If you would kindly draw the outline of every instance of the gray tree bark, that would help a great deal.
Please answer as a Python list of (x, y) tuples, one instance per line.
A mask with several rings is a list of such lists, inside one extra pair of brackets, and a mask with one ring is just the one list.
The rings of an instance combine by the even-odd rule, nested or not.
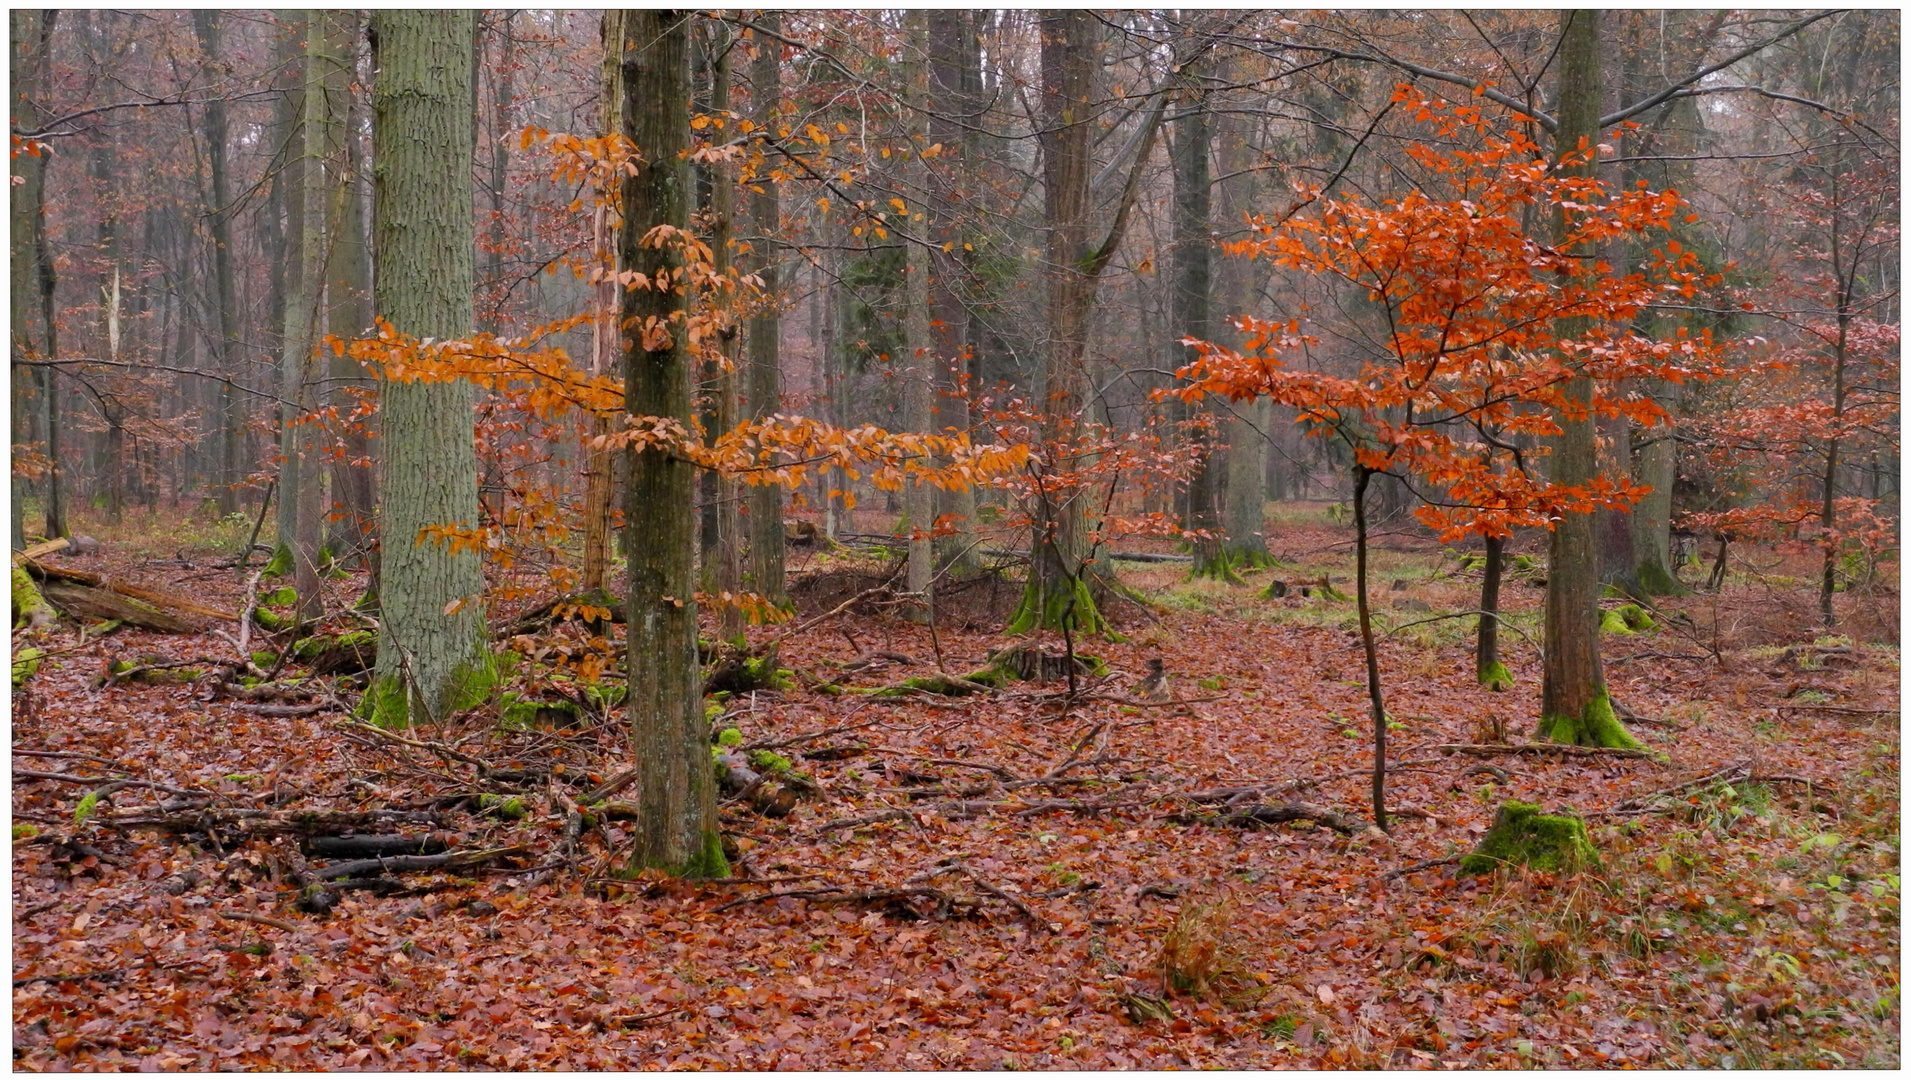
[[(635, 788), (640, 809), (630, 867), (657, 867), (688, 878), (728, 875), (718, 833), (709, 734), (701, 706), (694, 571), (695, 544), (695, 466), (659, 447), (631, 452), (625, 503), (626, 522), (629, 708), (638, 773)], [(689, 170), (680, 155), (687, 149), (690, 106), (688, 11), (641, 10), (625, 12), (620, 128), (644, 156), (636, 174), (623, 179), (620, 262), (648, 278), (677, 277), (684, 263), (682, 248), (674, 242), (642, 242), (656, 227), (689, 228)], [(625, 406), (633, 417), (665, 417), (690, 428), (694, 420), (691, 361), (682, 324), (690, 299), (679, 291), (644, 288), (623, 291)]]
[[(427, 526), (477, 526), (477, 459), (473, 433), (474, 386), (464, 379), (432, 383), (386, 382), (381, 387), (384, 488), (380, 510), (382, 619), (375, 676), (365, 709), (379, 722), (401, 727), (415, 718), (440, 719), (487, 697), (496, 676), (483, 617), (483, 575), (478, 553), (422, 539)], [(373, 237), (376, 311), (401, 333), (444, 340), (464, 339), (473, 329), (474, 261), (470, 106), (474, 20), (470, 11), (380, 9), (374, 13)]]
[[(370, 250), (365, 231), (365, 148), (359, 134), (363, 115), (352, 87), (356, 79), (363, 18), (356, 10), (328, 12), (333, 63), (325, 75), (324, 89), (327, 110), (328, 156), (344, 166), (331, 190), (326, 228), (326, 321), (328, 333), (350, 342), (372, 331)], [(369, 432), (348, 429), (340, 434), (344, 455), (331, 468), (333, 526), (329, 542), (335, 557), (375, 566), (372, 556), (375, 486)], [(329, 400), (343, 417), (357, 407), (355, 391), (370, 387), (361, 365), (348, 356), (333, 354), (329, 362)]]
[(316, 341), (325, 263), (323, 227), (328, 194), (324, 163), (326, 104), (323, 82), (329, 63), (329, 39), (321, 11), (312, 8), (304, 13), (302, 32), (283, 40), (304, 45), (299, 118), (287, 141), (286, 206), (288, 211), (287, 278), (292, 283), (285, 301), (280, 376), (280, 466), (278, 490), (278, 554), (274, 558), (293, 573), (300, 619), (315, 619), (323, 615), (316, 566), (318, 529), (323, 477), (314, 454), (308, 463), (307, 450), (315, 447), (314, 430), (301, 421), (316, 410)]
[[(746, 329), (748, 357), (745, 410), (750, 418), (761, 419), (775, 413), (780, 406), (780, 302), (776, 250), (781, 229), (779, 187), (765, 175), (754, 184), (749, 207), (755, 257), (753, 268), (762, 280), (767, 303), (760, 313), (752, 316)], [(750, 545), (746, 585), (753, 591), (777, 606), (788, 606), (784, 561), (783, 490), (778, 484), (751, 485), (748, 502)], [(761, 41), (751, 72), (754, 120), (760, 130), (773, 130), (780, 97), (781, 43), (765, 36)], [(767, 10), (758, 16), (759, 24), (772, 33), (780, 31), (780, 15)]]
[[(924, 58), (928, 51), (927, 11), (917, 8), (903, 16), (907, 47), (901, 76), (909, 101), (907, 136), (910, 147), (903, 171), (905, 209), (897, 233), (906, 246), (906, 310), (904, 322), (904, 426), (911, 432), (926, 433), (932, 431), (932, 369), (935, 346), (930, 334), (930, 256), (927, 212), (929, 171), (921, 152), (927, 146), (923, 109), (927, 105), (928, 81)], [(910, 527), (906, 572), (908, 590), (919, 597), (924, 606), (912, 614), (927, 621), (933, 621), (931, 589), (935, 571), (932, 533), (935, 514), (933, 488), (918, 482), (906, 490), (906, 510)]]
[[(226, 104), (221, 96), (215, 94), (207, 104), (204, 116), (210, 198), (206, 211), (213, 247), (214, 280), (211, 294), (219, 327), (216, 369), (230, 380), (239, 378), (239, 319), (233, 263)], [(220, 429), (217, 504), (221, 516), (235, 512), (238, 506), (237, 486), (242, 478), (241, 460), (244, 436), (244, 418), (238, 396), (230, 381), (219, 386)], [(209, 85), (219, 85), (224, 79), (221, 12), (201, 9), (194, 12), (195, 29), (202, 53), (202, 73)]]

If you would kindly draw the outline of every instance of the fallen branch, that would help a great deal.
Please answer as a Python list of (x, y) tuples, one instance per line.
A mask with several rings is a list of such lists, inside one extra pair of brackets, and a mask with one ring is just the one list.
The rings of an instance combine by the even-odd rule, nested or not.
[(235, 703), (235, 707), (260, 716), (289, 718), (306, 717), (329, 711), (344, 711), (341, 706), (328, 702), (293, 705), (267, 704), (246, 702)]
[(1044, 932), (1053, 932), (1054, 928), (1048, 923), (1040, 918), (1021, 900), (985, 880), (963, 861), (956, 859), (950, 865), (965, 875), (981, 891), (998, 898), (1015, 908), (1031, 926)]
[(215, 793), (206, 791), (182, 788), (153, 781), (114, 777), (86, 777), (68, 774), (16, 770), (11, 774), (16, 783), (22, 780), (58, 782), (92, 786), (103, 784), (115, 785), (119, 788), (133, 787), (157, 790), (170, 794), (193, 797), (208, 797)]
[(1477, 757), (1526, 754), (1544, 756), (1583, 757), (1610, 757), (1628, 759), (1652, 759), (1658, 756), (1653, 751), (1624, 748), (1590, 747), (1559, 743), (1520, 743), (1516, 744), (1444, 744), (1433, 746), (1428, 749), (1451, 753), (1459, 753)]
[(835, 902), (872, 903), (886, 902), (920, 896), (934, 898), (940, 908), (947, 909), (959, 901), (939, 889), (924, 885), (902, 886), (902, 887), (853, 890), (833, 886), (818, 888), (779, 890), (753, 896), (737, 898), (712, 909), (713, 914), (744, 905), (789, 897), (814, 901)]
[(302, 932), (303, 928), (289, 921), (248, 912), (223, 910), (218, 912), (219, 916), (224, 919), (271, 927), (294, 933)]
[(176, 832), (216, 832), (251, 837), (290, 835), (321, 835), (380, 828), (396, 824), (425, 824), (438, 828), (443, 824), (435, 814), (389, 810), (361, 811), (275, 811), (238, 809), (167, 811), (157, 806), (114, 816), (96, 816), (88, 820), (104, 826), (118, 828), (154, 827)]
[(124, 976), (124, 968), (117, 968), (93, 972), (68, 973), (15, 977), (12, 984), (16, 988), (42, 982), (54, 983), (96, 981), (120, 981)]
[(1444, 865), (1456, 864), (1461, 861), (1464, 856), (1457, 855), (1438, 859), (1424, 861), (1383, 873), (1379, 876), (1379, 880), (1392, 880), (1409, 874)]
[(528, 846), (520, 844), (502, 848), (424, 856), (396, 856), (348, 861), (308, 870), (305, 876), (314, 881), (355, 877), (371, 871), (400, 873), (477, 866), (528, 853)]

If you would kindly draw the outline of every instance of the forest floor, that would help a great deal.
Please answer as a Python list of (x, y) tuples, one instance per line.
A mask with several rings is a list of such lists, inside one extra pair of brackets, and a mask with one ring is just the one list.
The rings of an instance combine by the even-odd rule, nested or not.
[[(1239, 586), (1185, 582), (1185, 565), (1121, 563), (1122, 578), (1157, 604), (1117, 611), (1125, 642), (1076, 642), (1116, 674), (1063, 713), (1062, 683), (1017, 683), (990, 695), (888, 699), (796, 689), (739, 696), (719, 723), (788, 757), (821, 791), (781, 819), (724, 806), (742, 877), (707, 883), (615, 878), (619, 823), (565, 840), (566, 801), (628, 764), (620, 718), (503, 731), (493, 709), (408, 735), (518, 774), (480, 776), (469, 761), (348, 731), (336, 711), (277, 717), (194, 684), (98, 683), (110, 658), (231, 656), (220, 637), (125, 631), (82, 643), (70, 621), (36, 635), (51, 655), (13, 699), (13, 1038), (16, 1069), (664, 1068), (1893, 1067), (1900, 1065), (1899, 659), (1896, 591), (1839, 598), (1849, 638), (1813, 638), (1810, 589), (1767, 551), (1735, 572), (1723, 593), (1667, 599), (1657, 630), (1603, 640), (1609, 681), (1653, 759), (1440, 749), (1531, 738), (1541, 674), (1530, 644), (1502, 635), (1517, 687), (1498, 695), (1474, 685), (1467, 618), (1403, 625), (1475, 606), (1478, 581), (1428, 540), (1386, 538), (1376, 579), (1389, 713), (1391, 836), (1367, 831), (1371, 743), (1352, 603), (1317, 596), (1262, 599), (1260, 583), (1351, 573), (1348, 529), (1297, 510), (1269, 528), (1284, 564)], [(187, 789), (196, 813), (393, 809), (426, 815), (458, 850), (526, 845), (517, 858), (449, 872), (396, 873), (402, 892), (345, 892), (325, 916), (295, 906), (307, 862), (296, 839), (134, 827), (171, 793), (125, 786), (74, 825), (83, 795), (114, 776)], [(929, 630), (882, 613), (840, 615), (784, 643), (781, 662), (811, 680), (866, 687), (981, 665), (1016, 586), (973, 588)], [(1602, 862), (1587, 873), (1455, 879), (1451, 858), (1469, 850), (1508, 797), (1584, 814)], [(104, 555), (62, 561), (238, 610), (242, 585), (209, 556), (108, 541)], [(1260, 787), (1250, 803), (1304, 802), (1354, 819), (1350, 835), (1313, 821), (1235, 828), (1189, 796), (1229, 787)], [(804, 618), (829, 610), (879, 566), (871, 557), (791, 556)], [(1126, 689), (1159, 657), (1182, 705), (1140, 706)], [(520, 795), (521, 821), (478, 815), (467, 797), (482, 789)], [(1513, 583), (1506, 606), (1531, 634), (1542, 590)], [(1627, 808), (1625, 801), (1721, 772), (1729, 780)], [(328, 582), (328, 611), (350, 602), (358, 581)], [(841, 665), (880, 651), (900, 656), (845, 674)]]

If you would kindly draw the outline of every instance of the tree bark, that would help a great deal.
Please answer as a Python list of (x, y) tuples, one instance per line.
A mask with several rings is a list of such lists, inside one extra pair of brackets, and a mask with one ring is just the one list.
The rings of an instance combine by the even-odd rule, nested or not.
[[(229, 380), (239, 379), (239, 326), (232, 244), (230, 188), (227, 161), (227, 117), (225, 100), (216, 94), (207, 103), (204, 116), (211, 203), (205, 208), (213, 246), (213, 286), (211, 294), (220, 331), (216, 344), (216, 369)], [(217, 506), (222, 517), (238, 509), (237, 485), (241, 482), (244, 418), (238, 395), (229, 381), (219, 385), (219, 452)], [(223, 82), (224, 64), (221, 58), (222, 13), (203, 9), (194, 11), (195, 28), (202, 53), (202, 74), (210, 86)]]
[(1476, 675), (1480, 684), (1496, 691), (1510, 690), (1513, 679), (1499, 657), (1499, 597), (1503, 574), (1505, 538), (1490, 535), (1485, 538), (1485, 559), (1480, 601), (1481, 615), (1477, 626)]
[[(906, 246), (903, 392), (905, 429), (924, 434), (932, 431), (932, 370), (935, 348), (930, 329), (930, 238), (927, 218), (929, 171), (921, 153), (927, 146), (923, 109), (927, 106), (928, 76), (924, 60), (929, 48), (926, 10), (916, 8), (904, 13), (904, 31), (908, 42), (901, 74), (908, 98), (907, 156), (902, 173), (905, 209), (897, 234)], [(933, 621), (931, 587), (935, 572), (933, 544), (935, 501), (932, 487), (917, 481), (906, 490), (906, 508), (910, 529), (906, 573), (908, 591), (919, 597), (922, 607), (911, 614), (925, 622)]]
[[(980, 57), (968, 10), (936, 10), (928, 13), (929, 98), (933, 109), (928, 119), (928, 141), (943, 148), (929, 171), (928, 232), (932, 246), (929, 306), (936, 345), (935, 374), (940, 396), (935, 405), (936, 429), (967, 432), (972, 424), (969, 380), (971, 373), (970, 316), (966, 300), (969, 235), (958, 206), (980, 186), (978, 145)], [(937, 538), (937, 564), (956, 576), (972, 573), (981, 565), (976, 528), (976, 490), (966, 486), (934, 494), (938, 515), (949, 518), (950, 534)]]
[[(613, 452), (593, 444), (612, 433), (612, 417), (594, 414), (589, 421), (589, 441), (586, 445), (583, 554), (580, 581), (583, 591), (603, 590), (607, 587), (612, 523)], [(596, 313), (593, 328), (592, 374), (604, 374), (617, 361), (619, 334), (616, 324), (620, 304), (615, 274), (619, 269), (616, 247), (611, 234), (611, 212), (607, 206), (599, 206), (593, 218), (594, 241), (604, 275), (592, 292)], [(623, 12), (617, 8), (602, 12), (601, 35), (604, 59), (600, 71), (599, 130), (607, 134), (618, 130), (621, 89)]]
[[(776, 413), (780, 406), (780, 303), (776, 248), (781, 230), (779, 188), (768, 176), (761, 176), (752, 187), (749, 209), (755, 255), (753, 270), (762, 279), (765, 303), (746, 328), (748, 355), (745, 409), (750, 418), (759, 420)], [(776, 606), (788, 607), (784, 560), (783, 489), (777, 484), (750, 485), (748, 504), (750, 541), (747, 586)], [(773, 131), (780, 99), (781, 42), (766, 36), (761, 38), (751, 73), (754, 120), (760, 130)], [(772, 34), (779, 32), (781, 16), (770, 10), (760, 14), (758, 23)]]
[(1373, 731), (1373, 755), (1371, 781), (1372, 811), (1376, 827), (1385, 830), (1388, 824), (1385, 803), (1387, 716), (1384, 706), (1369, 604), (1368, 544), (1366, 498), (1372, 470), (1356, 462), (1354, 466), (1355, 477), (1354, 510), (1356, 529), (1356, 599)]
[[(496, 673), (484, 630), (482, 569), (477, 552), (424, 540), (421, 531), (432, 525), (472, 528), (478, 524), (476, 451), (473, 434), (474, 387), (459, 379), (440, 382), (387, 382), (381, 385), (385, 478), (380, 518), (382, 619), (375, 678), (365, 709), (379, 722), (400, 727), (418, 715), (437, 720), (488, 697)], [(474, 20), (470, 11), (380, 9), (374, 15), (373, 238), (376, 312), (400, 333), (448, 341), (472, 333), (474, 270), (471, 124), (468, 117)]]
[[(631, 452), (625, 506), (627, 524), (629, 707), (638, 777), (635, 784), (640, 811), (630, 868), (656, 867), (687, 877), (724, 877), (728, 871), (717, 831), (714, 776), (701, 704), (693, 565), (695, 553), (694, 466), (664, 448), (652, 447)], [(665, 272), (675, 280), (684, 264), (682, 247), (674, 241), (643, 243), (646, 236), (661, 225), (686, 233), (689, 226), (688, 169), (680, 155), (687, 149), (690, 106), (688, 11), (628, 11), (619, 51), (622, 66), (621, 129), (643, 155), (637, 173), (623, 179), (620, 262), (653, 280)], [(681, 320), (690, 298), (678, 291), (639, 287), (622, 292), (626, 408), (633, 417), (666, 417), (688, 428), (693, 424), (692, 365)]]
[[(22, 361), (46, 356), (45, 337), (33, 335), (33, 321), (37, 313), (38, 255), (36, 224), (40, 221), (46, 156), (18, 151), (10, 157), (10, 252), (13, 271), (10, 279), (11, 413), (13, 443), (27, 443), (34, 428), (32, 409), (50, 389), (54, 369), (25, 367)], [(38, 73), (47, 33), (42, 21), (55, 13), (15, 9), (9, 12), (10, 45), (9, 70), (11, 87), (10, 122), (17, 131), (38, 129)], [(14, 551), (25, 548), (24, 514), (27, 486), (17, 470), (11, 480), (11, 544)]]
[(324, 163), (326, 104), (323, 81), (331, 62), (328, 36), (320, 10), (310, 9), (300, 31), (285, 40), (304, 47), (298, 120), (286, 143), (288, 162), (282, 175), (288, 183), (286, 204), (290, 231), (286, 245), (287, 277), (292, 283), (284, 307), (284, 331), (280, 361), (280, 448), (278, 549), (293, 572), (300, 620), (314, 620), (322, 615), (316, 566), (321, 479), (315, 452), (307, 462), (307, 447), (315, 448), (314, 432), (302, 419), (316, 411), (315, 363), (317, 331), (325, 261), (323, 227), (327, 193)]
[[(1603, 677), (1599, 647), (1599, 583), (1591, 513), (1565, 513), (1551, 535), (1545, 615), (1545, 647), (1540, 736), (1557, 742), (1635, 748), (1639, 746), (1614, 715)], [(1591, 146), (1599, 142), (1598, 118), (1601, 99), (1599, 13), (1595, 10), (1562, 11), (1556, 154), (1578, 153), (1582, 141)], [(1588, 485), (1597, 473), (1595, 423), (1591, 410), (1593, 391), (1590, 377), (1578, 376), (1567, 385), (1568, 407), (1554, 418), (1563, 432), (1554, 440), (1549, 472), (1552, 483), (1570, 486)], [(1557, 335), (1564, 340), (1576, 339), (1591, 328), (1588, 319), (1563, 320)], [(1574, 251), (1588, 272), (1596, 251)], [(1567, 223), (1563, 211), (1555, 214), (1556, 228), (1562, 236)], [(1576, 175), (1592, 175), (1592, 167), (1583, 163), (1570, 169)]]
[[(702, 548), (706, 593), (741, 593), (743, 574), (740, 502), (743, 484), (714, 470), (704, 472), (704, 534)], [(705, 436), (712, 441), (735, 426), (738, 412), (738, 378), (735, 350), (738, 328), (728, 321), (716, 336), (723, 359), (708, 365), (703, 382), (709, 388), (704, 417)], [(708, 166), (709, 237), (717, 276), (728, 276), (733, 260), (736, 177), (733, 166), (724, 160)], [(730, 110), (732, 85), (732, 53), (726, 25), (711, 19), (705, 23), (715, 36), (707, 45), (712, 54), (709, 111), (720, 114)], [(734, 603), (720, 603), (717, 613), (720, 637), (730, 641), (743, 633), (743, 610)]]
[[(325, 75), (324, 90), (327, 110), (328, 156), (344, 165), (328, 202), (326, 277), (328, 333), (350, 342), (372, 331), (370, 250), (365, 233), (365, 149), (359, 135), (362, 113), (352, 88), (356, 81), (358, 43), (362, 36), (363, 18), (355, 11), (331, 11), (328, 31), (334, 63)], [(349, 426), (338, 434), (343, 453), (331, 466), (333, 528), (329, 542), (335, 557), (375, 567), (372, 550), (375, 489), (368, 430)], [(362, 367), (349, 356), (333, 354), (329, 362), (329, 399), (344, 418), (359, 405), (355, 392), (370, 387)]]
[[(1174, 323), (1178, 336), (1211, 341), (1212, 281), (1211, 118), (1202, 92), (1190, 89), (1185, 92), (1181, 112), (1174, 122), (1175, 136), (1171, 149), (1174, 183)], [(1192, 538), (1194, 561), (1191, 576), (1236, 580), (1226, 559), (1221, 517), (1220, 482), (1226, 474), (1227, 456), (1216, 437), (1216, 416), (1206, 400), (1190, 409), (1195, 425), (1188, 434), (1197, 455), (1188, 490), (1188, 528), (1196, 534)], [(1170, 347), (1179, 365), (1191, 362), (1198, 355), (1192, 348), (1176, 343)]]

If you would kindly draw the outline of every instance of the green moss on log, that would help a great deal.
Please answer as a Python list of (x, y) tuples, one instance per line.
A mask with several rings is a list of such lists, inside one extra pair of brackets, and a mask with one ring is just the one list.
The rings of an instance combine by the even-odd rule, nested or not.
[(1509, 800), (1499, 808), (1494, 824), (1473, 852), (1462, 859), (1458, 870), (1461, 875), (1484, 875), (1504, 867), (1524, 865), (1537, 870), (1569, 873), (1599, 866), (1599, 859), (1581, 819), (1567, 814), (1542, 815), (1536, 805)]
[(21, 566), (15, 565), (12, 570), (12, 592), (13, 626), (17, 628), (23, 625), (37, 626), (57, 621), (58, 613), (45, 600), (30, 574)]
[(36, 648), (25, 648), (14, 653), (12, 661), (12, 685), (16, 690), (39, 671), (42, 659), (46, 655), (44, 651)]
[(483, 794), (479, 800), (479, 809), (483, 813), (506, 820), (522, 820), (528, 812), (521, 798), (516, 796), (505, 796), (494, 794)]

